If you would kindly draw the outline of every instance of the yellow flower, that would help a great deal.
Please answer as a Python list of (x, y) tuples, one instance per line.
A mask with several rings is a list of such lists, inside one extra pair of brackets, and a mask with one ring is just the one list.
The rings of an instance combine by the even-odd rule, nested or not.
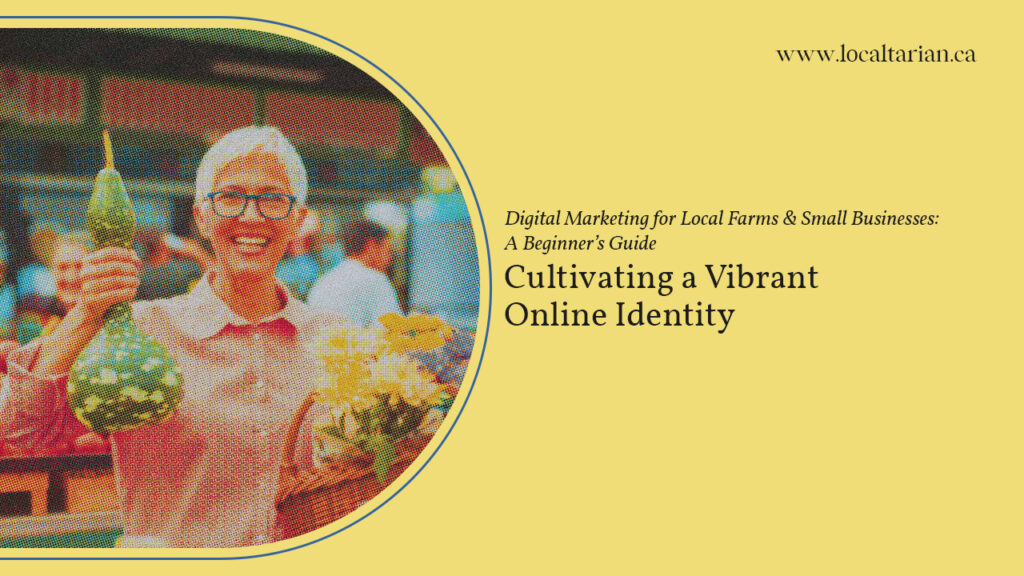
[[(387, 397), (395, 404), (401, 399), (410, 404), (418, 406), (438, 395), (438, 388), (431, 375), (424, 373), (417, 362), (403, 353), (410, 348), (431, 348), (442, 345), (445, 324), (435, 317), (417, 316), (406, 319), (396, 315), (385, 315), (382, 319), (387, 329), (367, 329), (348, 323), (335, 324), (322, 329), (308, 348), (319, 365), (314, 371), (313, 379), (318, 400), (336, 409), (366, 410), (375, 407), (378, 397)], [(410, 326), (430, 331), (411, 333), (400, 331)]]
[(435, 316), (422, 314), (415, 314), (405, 318), (393, 313), (382, 315), (379, 320), (385, 329), (384, 337), (395, 352), (403, 352), (414, 349), (430, 350), (443, 345), (446, 339), (450, 339), (453, 334), (453, 329)]
[(405, 318), (395, 313), (388, 313), (380, 316), (379, 321), (388, 331), (403, 331), (405, 324)]

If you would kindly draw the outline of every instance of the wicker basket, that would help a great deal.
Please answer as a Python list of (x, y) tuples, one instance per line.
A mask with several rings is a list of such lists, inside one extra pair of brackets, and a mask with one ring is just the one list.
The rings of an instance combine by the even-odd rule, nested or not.
[(403, 473), (422, 451), (430, 438), (405, 439), (396, 444), (397, 460), (391, 465), (385, 483), (379, 482), (373, 469), (373, 454), (366, 454), (338, 463), (334, 463), (304, 471), (298, 471), (294, 458), (296, 443), (301, 425), (314, 401), (311, 393), (304, 401), (289, 428), (276, 501), (278, 512), (283, 524), (285, 538), (296, 537), (327, 525), (345, 516), (376, 496)]

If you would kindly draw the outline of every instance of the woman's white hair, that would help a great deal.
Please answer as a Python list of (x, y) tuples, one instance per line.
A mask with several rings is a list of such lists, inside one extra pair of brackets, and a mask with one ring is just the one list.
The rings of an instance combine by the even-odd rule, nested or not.
[(307, 172), (301, 158), (296, 150), (278, 128), (267, 126), (249, 126), (237, 129), (225, 135), (207, 151), (197, 168), (195, 200), (197, 204), (203, 201), (212, 190), (217, 174), (230, 162), (248, 156), (254, 152), (264, 152), (274, 156), (282, 163), (291, 185), (291, 192), (296, 198), (297, 204), (304, 205), (306, 200), (308, 185)]

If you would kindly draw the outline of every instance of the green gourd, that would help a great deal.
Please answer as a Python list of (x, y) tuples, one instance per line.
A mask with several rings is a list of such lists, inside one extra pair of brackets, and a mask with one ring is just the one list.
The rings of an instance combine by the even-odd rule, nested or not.
[[(180, 404), (183, 393), (181, 371), (165, 348), (150, 336), (140, 331), (132, 320), (130, 302), (114, 304), (105, 312), (103, 327), (74, 361), (68, 379), (67, 388), (69, 405), (78, 419), (91, 430), (103, 434), (124, 431), (159, 423), (170, 417)], [(87, 211), (87, 227), (96, 249), (112, 246), (131, 249), (135, 229), (135, 215), (120, 174), (113, 166), (113, 157), (109, 134), (103, 131), (106, 166), (97, 174)]]

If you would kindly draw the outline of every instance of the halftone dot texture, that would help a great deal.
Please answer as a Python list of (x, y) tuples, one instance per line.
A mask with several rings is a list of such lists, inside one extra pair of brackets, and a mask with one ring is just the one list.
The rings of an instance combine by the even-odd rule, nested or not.
[(281, 479), (276, 498), (277, 507), (285, 531), (284, 538), (296, 537), (339, 520), (376, 496), (401, 475), (423, 450), (430, 438), (411, 438), (399, 441), (395, 446), (395, 461), (389, 466), (383, 482), (376, 475), (373, 464), (374, 456), (367, 453), (305, 471), (300, 471), (293, 461), (289, 460), (295, 451), (301, 424), (313, 402), (312, 394), (303, 403), (290, 425), (285, 441), (286, 460), (283, 464)]
[(84, 100), (84, 80), (79, 77), (4, 67), (0, 67), (0, 95), (3, 99), (3, 111), (1, 116), (27, 124), (70, 123), (80, 122), (82, 118), (82, 104)]
[(267, 124), (278, 126), (291, 138), (300, 142), (345, 144), (355, 148), (370, 149), (382, 156), (392, 155), (398, 148), (401, 119), (401, 109), (396, 103), (275, 92), (267, 95)]
[(113, 548), (117, 540), (123, 533), (119, 530), (81, 531), (70, 521), (67, 526), (67, 532), (50, 535), (16, 538), (5, 540), (0, 540), (0, 548)]
[(480, 271), (477, 253), (476, 239), (461, 194), (448, 194), (441, 197), (427, 198), (417, 201), (418, 206), (414, 210), (414, 225), (412, 229), (410, 287), (410, 307), (436, 315), (457, 328), (475, 330), (479, 309)]
[(130, 129), (189, 134), (202, 137), (228, 131), (252, 123), (255, 96), (252, 91), (191, 83), (116, 77), (104, 79), (101, 84), (102, 110), (102, 121), (105, 126), (117, 129)]
[[(118, 170), (142, 186), (140, 197), (132, 197), (142, 226), (169, 227), (182, 224), (169, 197), (191, 192), (189, 182), (205, 149), (225, 132), (254, 123), (276, 124), (325, 175), (319, 185), (333, 188), (330, 199), (358, 216), (361, 203), (370, 199), (409, 201), (417, 195), (418, 166), (445, 162), (437, 146), (415, 118), (407, 149), (402, 149), (406, 110), (399, 102), (385, 98), (302, 93), (267, 81), (236, 76), (224, 83), (113, 73), (99, 78), (98, 121), (133, 138), (117, 149)], [(199, 496), (205, 514), (225, 519), (236, 540), (200, 539), (219, 530), (187, 517), (181, 521), (192, 526), (196, 540), (167, 542), (175, 546), (242, 545), (272, 539), (265, 526), (272, 525), (274, 495), (289, 405), (295, 406), (291, 385), (309, 380), (309, 364), (302, 364), (299, 352), (272, 349), (279, 326), (244, 329), (232, 326), (200, 347), (183, 343), (171, 321), (201, 314), (168, 309), (167, 316), (150, 316), (144, 327), (173, 346), (186, 378), (199, 378), (209, 385), (210, 397), (185, 399), (189, 411), (162, 424), (189, 427), (180, 433), (209, 439), (210, 453), (197, 453), (156, 437), (134, 437), (147, 445), (134, 450), (152, 461), (152, 473), (167, 480), (193, 474), (195, 466), (206, 466), (204, 474), (218, 479), (217, 486), (234, 485), (230, 490), (205, 486)], [(86, 200), (80, 181), (93, 176), (102, 164), (99, 146), (80, 140), (80, 126), (71, 126), (68, 136), (41, 142), (28, 137), (2, 143), (4, 167), (45, 176), (41, 188), (22, 195), (22, 202), (32, 214), (54, 214), (70, 228), (83, 228)], [(0, 70), (0, 81), (17, 75), (36, 88), (16, 94), (34, 94), (13, 107), (24, 125), (45, 124), (59, 131), (61, 123), (77, 124), (83, 120), (84, 76), (71, 69), (66, 75), (29, 72), (8, 67)], [(438, 237), (433, 251), (442, 257), (430, 261), (421, 278), (453, 288), (449, 300), (475, 307), (478, 301), (479, 281), (474, 234), (466, 212), (452, 231), (460, 236)], [(329, 515), (336, 519), (379, 493), (414, 460), (423, 448), (405, 440), (384, 484), (377, 481), (369, 465), (339, 474), (343, 493), (325, 517), (313, 503), (311, 514), (299, 514), (294, 533), (303, 533)], [(282, 53), (327, 54), (306, 44), (284, 37), (234, 30), (251, 47)], [(92, 538), (92, 546), (106, 546), (118, 533), (61, 536), (24, 545), (76, 547)], [(307, 74), (304, 65), (276, 65), (241, 69), (258, 74)], [(225, 31), (183, 30), (180, 37), (195, 42), (221, 43)], [(137, 496), (170, 515), (188, 512), (168, 509), (167, 493)], [(460, 381), (464, 371), (449, 363), (451, 378)], [(79, 190), (81, 196), (53, 194), (51, 190)], [(472, 259), (463, 259), (467, 246), (472, 245)], [(191, 356), (182, 349), (201, 350)]]
[[(104, 314), (105, 324), (78, 356), (72, 366), (67, 380), (67, 402), (78, 420), (96, 433), (109, 434), (163, 422), (172, 416), (183, 396), (181, 372), (165, 347), (134, 324), (128, 302), (122, 302), (110, 307)], [(87, 213), (87, 225), (95, 247), (99, 249), (108, 247), (131, 248), (135, 231), (135, 213), (120, 175), (113, 166), (114, 158), (109, 135), (104, 133), (107, 166), (97, 174)]]
[(337, 464), (328, 464), (313, 471), (287, 474), (282, 481), (277, 498), (277, 506), (282, 518), (286, 538), (297, 537), (342, 519), (379, 494), (408, 468), (424, 449), (428, 439), (411, 439), (399, 442), (396, 447), (397, 459), (390, 467), (385, 482), (381, 483), (373, 471), (372, 455), (365, 455)]

